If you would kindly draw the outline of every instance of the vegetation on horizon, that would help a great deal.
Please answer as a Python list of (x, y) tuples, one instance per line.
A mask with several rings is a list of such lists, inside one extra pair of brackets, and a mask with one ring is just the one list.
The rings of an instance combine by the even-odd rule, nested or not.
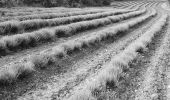
[(26, 5), (29, 6), (38, 6), (51, 7), (64, 6), (71, 7), (75, 7), (90, 6), (103, 6), (110, 5), (111, 1), (112, 0), (1, 0), (0, 3), (1, 7), (5, 7), (20, 6)]

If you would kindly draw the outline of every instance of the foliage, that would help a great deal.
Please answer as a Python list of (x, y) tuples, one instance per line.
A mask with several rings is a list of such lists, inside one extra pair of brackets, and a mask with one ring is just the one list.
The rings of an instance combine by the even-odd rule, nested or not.
[(32, 6), (34, 5), (38, 5), (46, 7), (62, 6), (73, 7), (89, 6), (103, 6), (110, 5), (111, 0), (1, 0), (0, 3), (1, 6), (12, 7), (10, 6), (25, 5)]

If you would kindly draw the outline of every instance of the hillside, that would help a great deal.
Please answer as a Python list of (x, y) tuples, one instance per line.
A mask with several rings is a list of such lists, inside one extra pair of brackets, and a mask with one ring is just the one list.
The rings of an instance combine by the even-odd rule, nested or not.
[(29, 7), (31, 6), (5, 8), (1, 8), (0, 27), (0, 100), (170, 100), (170, 62), (170, 9), (166, 1), (136, 1), (132, 1), (115, 1), (110, 4), (110, 6), (82, 7)]

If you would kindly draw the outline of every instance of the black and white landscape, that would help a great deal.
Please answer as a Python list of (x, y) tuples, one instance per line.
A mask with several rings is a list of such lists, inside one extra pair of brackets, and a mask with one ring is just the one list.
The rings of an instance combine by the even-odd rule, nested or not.
[[(0, 100), (170, 100), (170, 9), (168, 1), (154, 0), (115, 0), (102, 0), (92, 5), (88, 5), (80, 0), (74, 0), (70, 5), (68, 2), (67, 6), (61, 5), (55, 5), (49, 2), (41, 3), (45, 5), (29, 5), (9, 3), (0, 2), (0, 5), (4, 5), (0, 9), (1, 18), (0, 19)], [(95, 0), (90, 1), (94, 2)]]

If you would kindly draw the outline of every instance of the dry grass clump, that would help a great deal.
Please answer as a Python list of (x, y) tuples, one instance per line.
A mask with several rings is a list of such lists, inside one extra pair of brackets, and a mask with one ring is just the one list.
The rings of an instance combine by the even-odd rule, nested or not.
[[(100, 94), (100, 92), (105, 91), (107, 88), (108, 87), (113, 89), (116, 88), (117, 84), (123, 79), (123, 74), (124, 70), (129, 68), (129, 63), (134, 60), (137, 56), (138, 54), (137, 50), (141, 48), (144, 49), (145, 49), (147, 45), (151, 42), (154, 37), (154, 35), (158, 33), (163, 27), (166, 23), (168, 17), (167, 15), (163, 15), (153, 26), (152, 28), (145, 33), (138, 39), (136, 40), (127, 47), (123, 52), (119, 54), (110, 61), (111, 62), (107, 64), (102, 68), (104, 68), (95, 78), (94, 76), (94, 80), (90, 80), (87, 84), (83, 89), (76, 92), (75, 95), (72, 96), (68, 99), (71, 100), (81, 100), (81, 98), (84, 100), (94, 100), (90, 98), (99, 98), (99, 95), (93, 95), (96, 94)], [(89, 91), (88, 92), (88, 93), (85, 92)], [(102, 90), (103, 89), (105, 90)]]
[[(118, 33), (123, 32), (130, 29), (130, 27), (134, 26), (155, 15), (157, 14), (155, 13), (154, 13), (140, 17), (136, 19), (135, 18), (135, 23), (134, 21), (130, 21), (126, 23), (119, 25), (115, 27), (115, 26), (104, 30), (99, 32), (95, 32), (88, 35), (86, 35), (80, 38), (72, 40), (70, 40), (55, 47), (50, 50), (40, 52), (40, 54), (36, 56), (30, 56), (30, 58), (25, 61), (21, 60), (20, 62), (13, 63), (11, 66), (7, 65), (3, 66), (4, 69), (8, 69), (7, 70), (3, 70), (4, 73), (0, 73), (0, 82), (2, 79), (2, 81), (11, 79), (15, 79), (20, 75), (28, 70), (28, 72), (33, 71), (33, 69), (38, 68), (45, 68), (49, 65), (53, 63), (57, 60), (58, 57), (62, 57), (68, 53), (69, 52), (71, 52), (77, 49), (81, 49), (83, 46), (84, 45), (89, 46), (94, 43), (99, 42), (103, 39), (107, 39), (107, 37), (113, 37), (117, 35)], [(17, 69), (11, 71), (11, 69), (12, 69), (18, 66), (18, 65), (22, 65), (22, 67), (16, 68)], [(31, 63), (32, 64), (27, 64), (27, 62)], [(9, 79), (8, 77), (9, 75)]]
[(1, 38), (0, 43), (0, 52), (6, 53), (6, 52), (10, 50), (12, 51), (18, 49), (20, 47), (24, 48), (22, 47), (26, 46), (25, 47), (34, 45), (42, 41), (47, 41), (55, 39), (56, 37), (61, 38), (59, 37), (64, 37), (73, 35), (78, 32), (95, 28), (113, 23), (119, 21), (132, 17), (139, 15), (146, 12), (146, 9), (129, 13), (115, 16), (99, 19), (95, 19), (95, 20), (79, 22), (70, 24), (65, 26), (61, 26), (52, 28), (47, 28), (39, 30), (34, 32), (21, 34), (18, 34), (10, 36), (5, 36)]
[(34, 64), (30, 62), (27, 62), (23, 63), (17, 63), (19, 64), (12, 63), (8, 65), (3, 66), (0, 70), (0, 83), (3, 84), (7, 83), (11, 83), (16, 80), (17, 80), (18, 76), (19, 77), (21, 78), (26, 76), (34, 71)]

